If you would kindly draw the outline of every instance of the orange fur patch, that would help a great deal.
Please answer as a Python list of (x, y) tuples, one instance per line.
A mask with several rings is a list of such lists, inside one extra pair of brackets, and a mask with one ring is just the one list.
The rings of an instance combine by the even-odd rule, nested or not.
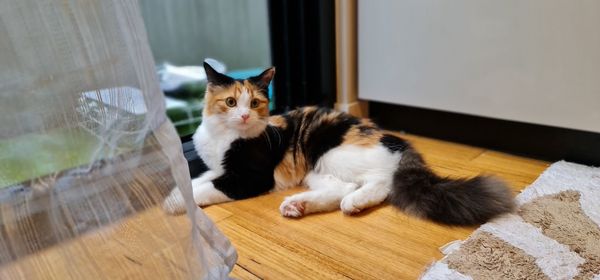
[(274, 115), (276, 116), (271, 116), (268, 121), (269, 125), (284, 129), (287, 128), (287, 122), (285, 118), (279, 115)]
[(227, 112), (229, 108), (224, 101), (227, 97), (233, 97), (234, 95), (233, 86), (226, 87), (218, 86), (208, 86), (206, 91), (205, 98), (204, 112), (206, 115), (210, 115), (222, 113)]
[(352, 126), (349, 130), (344, 136), (343, 145), (348, 144), (362, 146), (367, 147), (376, 145), (380, 143), (380, 140), (383, 135), (383, 133), (371, 120), (367, 119), (361, 119), (361, 123), (357, 125)]
[(304, 178), (307, 172), (307, 165), (304, 156), (300, 153), (296, 154), (295, 161), (293, 153), (290, 149), (285, 155), (283, 159), (277, 166), (274, 171), (275, 187), (276, 190), (282, 190), (301, 185)]

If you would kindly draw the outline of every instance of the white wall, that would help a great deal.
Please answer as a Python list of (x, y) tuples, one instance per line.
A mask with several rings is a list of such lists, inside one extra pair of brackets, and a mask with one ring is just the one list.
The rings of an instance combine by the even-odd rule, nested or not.
[(359, 62), (359, 98), (364, 99), (513, 120), (600, 132), (600, 1), (594, 0), (404, 0), (359, 0), (358, 14)]

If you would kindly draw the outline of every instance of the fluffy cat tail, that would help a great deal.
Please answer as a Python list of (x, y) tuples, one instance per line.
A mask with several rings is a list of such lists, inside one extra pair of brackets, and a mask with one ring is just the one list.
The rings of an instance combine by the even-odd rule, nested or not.
[(481, 224), (501, 214), (512, 212), (515, 207), (514, 198), (505, 183), (493, 177), (480, 176), (469, 179), (455, 179), (443, 178), (435, 174), (427, 167), (419, 154), (411, 148), (407, 148), (403, 153), (400, 165), (394, 176), (393, 187), (389, 199), (392, 204), (410, 214), (437, 222), (442, 224), (463, 226)]

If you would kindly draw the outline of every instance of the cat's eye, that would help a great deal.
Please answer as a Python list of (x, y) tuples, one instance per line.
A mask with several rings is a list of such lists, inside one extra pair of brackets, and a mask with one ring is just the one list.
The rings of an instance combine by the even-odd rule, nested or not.
[(251, 108), (256, 108), (260, 105), (260, 101), (257, 99), (252, 99), (251, 102)]
[(225, 102), (228, 107), (232, 107), (236, 106), (236, 100), (233, 98), (231, 97), (229, 97), (225, 99)]

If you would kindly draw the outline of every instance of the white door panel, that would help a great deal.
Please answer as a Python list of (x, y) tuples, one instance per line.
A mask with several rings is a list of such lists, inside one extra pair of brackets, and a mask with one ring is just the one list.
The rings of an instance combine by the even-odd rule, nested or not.
[(434, 0), (359, 0), (358, 36), (359, 40), (359, 98), (364, 99), (534, 123), (591, 131), (600, 132), (600, 1), (532, 0), (458, 0), (454, 1)]

